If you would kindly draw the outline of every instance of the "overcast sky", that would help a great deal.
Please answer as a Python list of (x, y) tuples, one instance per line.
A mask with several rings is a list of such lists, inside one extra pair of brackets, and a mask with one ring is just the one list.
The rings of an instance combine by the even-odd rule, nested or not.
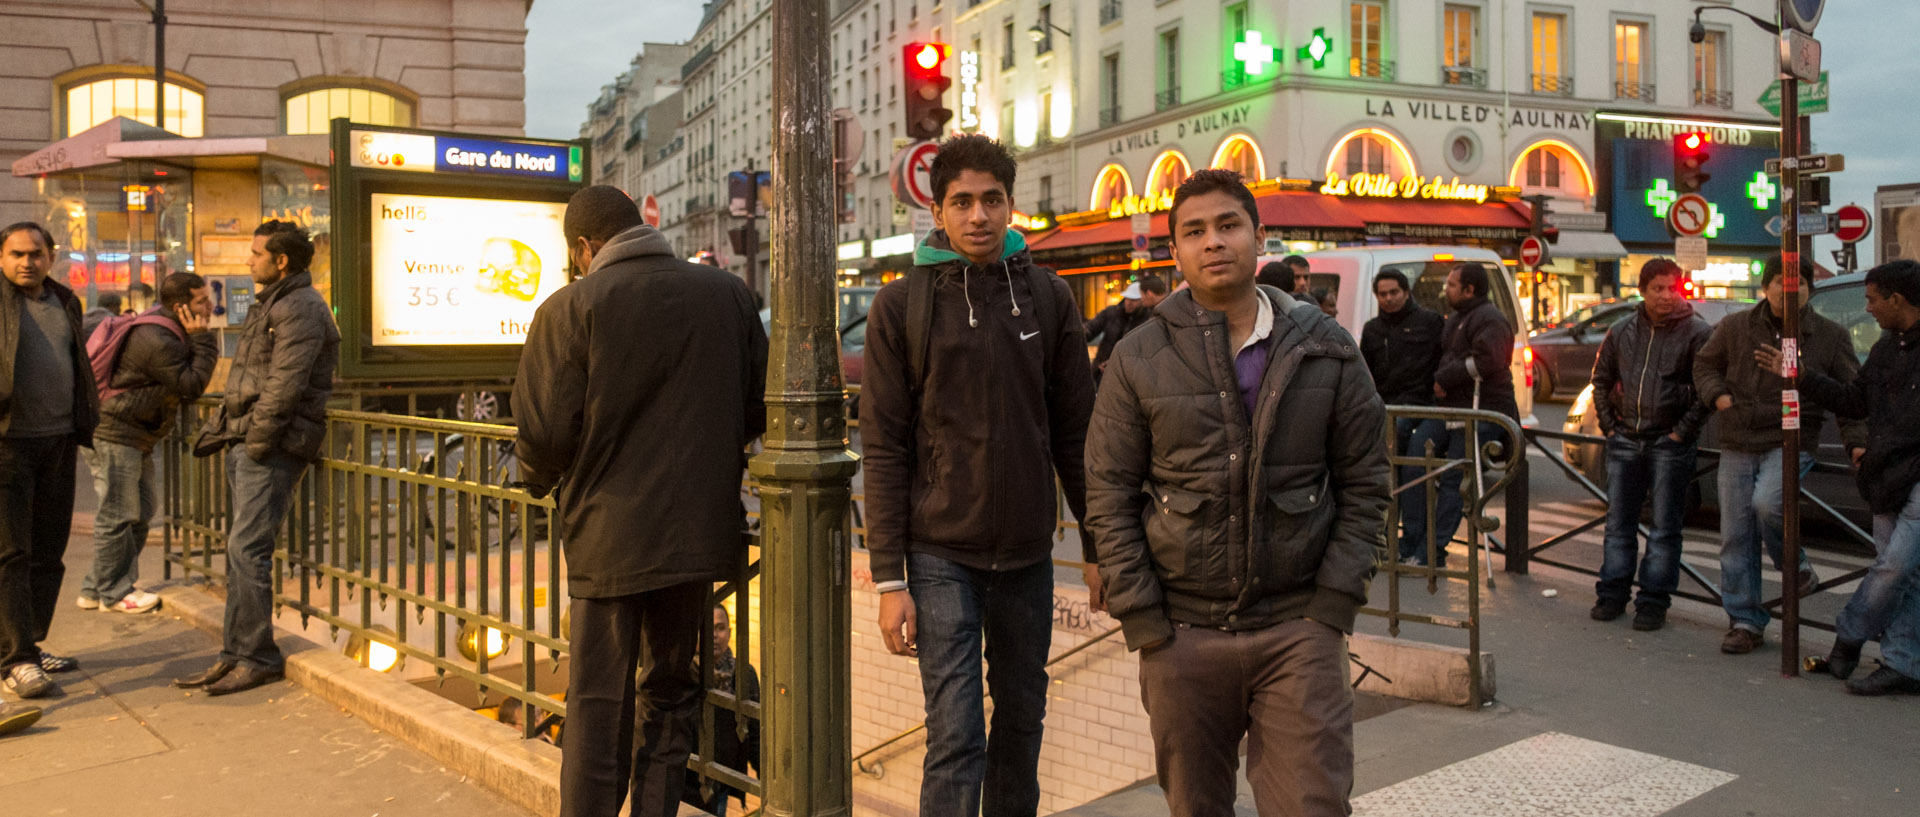
[[(1816, 150), (1846, 154), (1847, 171), (1834, 178), (1833, 194), (1836, 205), (1853, 202), (1870, 207), (1876, 185), (1920, 182), (1920, 114), (1915, 111), (1914, 90), (1920, 83), (1920, 61), (1912, 57), (1911, 33), (1920, 29), (1920, 4), (1906, 0), (1879, 0), (1875, 2), (1831, 2), (1818, 30), (1831, 80), (1830, 112), (1812, 117)], [(530, 136), (573, 139), (585, 117), (585, 107), (624, 69), (645, 40), (680, 42), (692, 38), (702, 8), (700, 0), (536, 0), (528, 17), (527, 64), (527, 131)], [(1742, 96), (1757, 97), (1764, 85), (1741, 77), (1735, 84)], [(1830, 265), (1835, 242), (1822, 239), (1817, 260)], [(1871, 240), (1862, 243), (1862, 264), (1871, 263)]]

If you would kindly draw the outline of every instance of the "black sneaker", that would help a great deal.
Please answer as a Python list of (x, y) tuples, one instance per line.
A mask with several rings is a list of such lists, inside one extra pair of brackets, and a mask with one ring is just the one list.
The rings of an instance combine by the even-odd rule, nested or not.
[(1638, 608), (1632, 620), (1632, 629), (1645, 632), (1660, 630), (1664, 625), (1666, 617), (1666, 611), (1652, 608)]
[(1827, 671), (1838, 679), (1847, 680), (1858, 667), (1863, 643), (1851, 643), (1837, 639), (1827, 659)]
[(1920, 694), (1920, 679), (1910, 677), (1883, 665), (1865, 678), (1847, 681), (1846, 686), (1848, 692), (1864, 696), (1906, 695)]
[(1607, 600), (1603, 600), (1597, 602), (1590, 610), (1590, 617), (1597, 621), (1612, 621), (1623, 615), (1625, 610), (1625, 603)]

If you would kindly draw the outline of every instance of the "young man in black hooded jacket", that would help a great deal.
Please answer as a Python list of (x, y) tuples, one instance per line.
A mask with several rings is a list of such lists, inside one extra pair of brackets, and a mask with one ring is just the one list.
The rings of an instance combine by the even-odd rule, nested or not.
[[(1039, 799), (1037, 768), (1047, 691), (1046, 663), (1051, 635), (1056, 476), (1076, 519), (1084, 518), (1083, 446), (1094, 394), (1081, 323), (1064, 280), (1035, 268), (1019, 233), (1009, 230), (1015, 164), (1002, 146), (980, 135), (946, 141), (931, 169), (936, 228), (916, 250), (914, 269), (878, 292), (871, 310), (861, 401), (871, 571), (880, 594), (879, 627), (890, 652), (918, 656), (927, 708), (928, 740), (920, 815), (1034, 815)], [(995, 706), (990, 739), (982, 710), (982, 655)], [(1088, 567), (1090, 598), (1099, 605), (1098, 576)]]

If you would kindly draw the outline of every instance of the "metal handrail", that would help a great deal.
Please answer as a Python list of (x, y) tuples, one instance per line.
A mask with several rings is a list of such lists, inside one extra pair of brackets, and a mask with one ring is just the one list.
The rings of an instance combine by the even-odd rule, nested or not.
[[(521, 736), (532, 738), (566, 714), (566, 705), (546, 688), (568, 648), (566, 596), (560, 562), (566, 534), (555, 496), (533, 497), (520, 484), (513, 426), (337, 410), (328, 412), (322, 458), (301, 477), (273, 562), (273, 602), (300, 613), (302, 625), (315, 618), (360, 640), (382, 643), (407, 661), (431, 667), (433, 677), (462, 679), (481, 693), (469, 709), (503, 698), (521, 702)], [(223, 458), (242, 455), (230, 449), (203, 459), (191, 456), (192, 439), (219, 403), (207, 398), (186, 407), (162, 447), (164, 475), (163, 569), (223, 583), (225, 575), (213, 558), (224, 551), (230, 511)], [(701, 622), (704, 696), (698, 745), (688, 766), (709, 782), (760, 795), (759, 780), (713, 759), (713, 714), (731, 710), (742, 737), (762, 711), (747, 694), (745, 672), (737, 672), (729, 690), (714, 687), (711, 620)], [(758, 575), (758, 560), (743, 557), (738, 573), (709, 593), (711, 606), (737, 597), (733, 648), (739, 666), (752, 665), (756, 643), (744, 591)], [(758, 534), (749, 532), (749, 557)]]

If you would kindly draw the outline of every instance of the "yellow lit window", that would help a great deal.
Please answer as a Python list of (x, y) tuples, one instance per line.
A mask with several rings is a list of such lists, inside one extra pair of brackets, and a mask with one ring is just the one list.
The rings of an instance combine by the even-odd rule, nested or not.
[[(123, 117), (151, 125), (156, 125), (154, 83), (152, 79), (124, 77), (96, 80), (66, 88), (66, 136), (77, 134), (116, 117)], [(165, 88), (165, 122), (160, 127), (179, 136), (194, 138), (203, 136), (204, 116), (204, 100), (201, 93), (169, 81)]]
[(285, 132), (291, 135), (328, 133), (330, 119), (344, 117), (356, 123), (368, 125), (410, 127), (415, 124), (413, 104), (389, 94), (373, 90), (357, 88), (328, 88), (294, 95), (286, 99)]

